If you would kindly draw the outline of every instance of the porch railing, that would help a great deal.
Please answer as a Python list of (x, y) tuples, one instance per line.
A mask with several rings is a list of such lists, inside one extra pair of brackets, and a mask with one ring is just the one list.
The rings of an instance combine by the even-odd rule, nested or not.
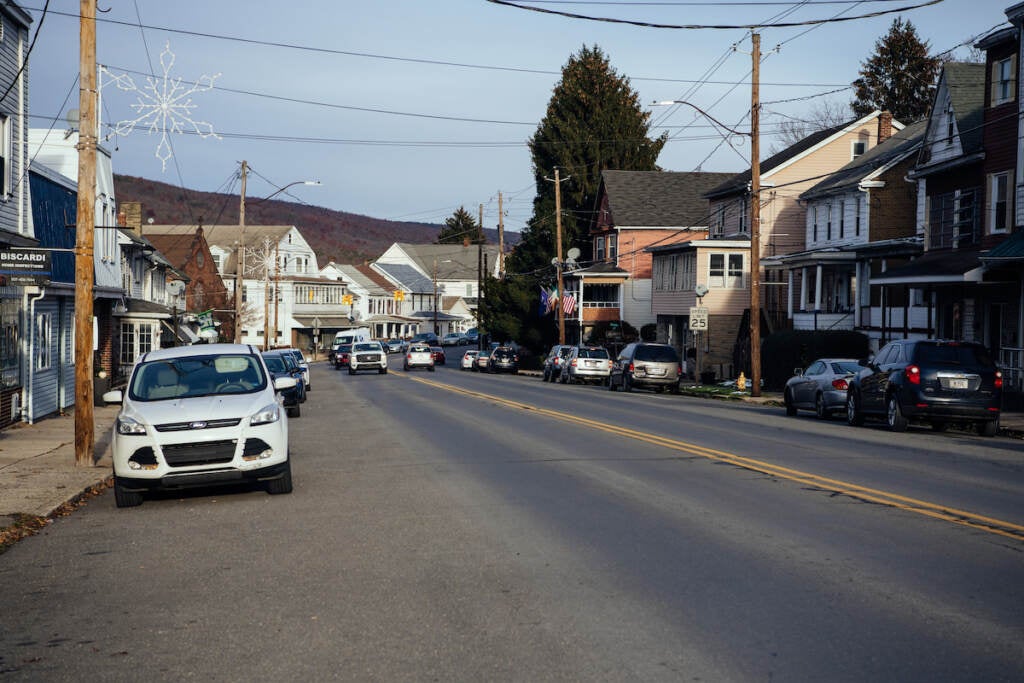
[(1021, 367), (1024, 362), (1024, 348), (1004, 347), (1000, 350), (999, 357), (999, 362), (1000, 368), (1003, 372), (1004, 390), (1018, 392), (1024, 392), (1024, 368)]

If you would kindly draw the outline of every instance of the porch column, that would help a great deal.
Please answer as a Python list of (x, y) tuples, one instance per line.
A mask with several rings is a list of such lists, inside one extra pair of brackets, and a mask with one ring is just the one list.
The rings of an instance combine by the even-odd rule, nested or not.
[(793, 319), (794, 307), (794, 271), (788, 268), (787, 273), (788, 286), (787, 289), (787, 313), (789, 321)]
[(818, 264), (816, 267), (816, 277), (814, 311), (821, 311), (822, 292), (823, 270), (822, 265)]
[(861, 262), (857, 261), (854, 265), (853, 294), (853, 300), (854, 314), (853, 319), (854, 325), (854, 329), (858, 329), (861, 325), (860, 320), (860, 301), (861, 273)]
[(807, 292), (807, 285), (808, 279), (807, 266), (801, 268), (801, 282), (800, 305), (800, 311), (806, 311), (807, 307), (807, 301), (808, 297)]

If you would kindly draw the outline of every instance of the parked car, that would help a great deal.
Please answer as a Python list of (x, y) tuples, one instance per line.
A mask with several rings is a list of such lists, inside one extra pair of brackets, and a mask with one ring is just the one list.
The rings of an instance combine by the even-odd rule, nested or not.
[(427, 345), (428, 346), (435, 346), (440, 345), (440, 340), (436, 334), (432, 332), (425, 332), (414, 335), (410, 342), (412, 344), (418, 343)]
[(471, 328), (464, 333), (466, 343), (474, 344), (478, 343), (479, 337), (479, 333), (477, 328)]
[(488, 362), (488, 369), (492, 372), (508, 372), (514, 374), (518, 374), (518, 365), (519, 361), (518, 354), (511, 348), (507, 346), (500, 346), (491, 351)]
[(784, 390), (784, 402), (787, 415), (796, 415), (799, 409), (813, 410), (819, 418), (826, 419), (834, 412), (845, 410), (848, 384), (854, 374), (860, 371), (861, 367), (856, 359), (844, 358), (824, 358), (813, 361), (806, 369), (796, 368), (793, 376), (786, 383)]
[(289, 411), (289, 417), (299, 417), (300, 413), (298, 406), (306, 400), (301, 368), (298, 367), (291, 355), (272, 350), (261, 353), (266, 364), (274, 379), (278, 376), (287, 375), (296, 380), (296, 387), (292, 390), (286, 390), (281, 392), (285, 407), (295, 406), (295, 410)]
[(431, 351), (433, 355), (435, 365), (446, 365), (446, 355), (443, 347), (439, 346), (432, 346)]
[(432, 372), (434, 371), (434, 361), (433, 354), (430, 347), (424, 344), (412, 343), (406, 353), (403, 367), (406, 372), (415, 368), (424, 368)]
[(348, 374), (353, 375), (360, 371), (374, 370), (381, 374), (386, 374), (388, 366), (387, 361), (387, 354), (380, 342), (373, 341), (354, 343), (349, 357)]
[(479, 352), (476, 358), (476, 363), (475, 370), (481, 372), (487, 371), (489, 367), (489, 359), (491, 351), (490, 349), (486, 349), (479, 351)]
[(304, 403), (307, 399), (303, 371), (292, 354), (282, 353), (281, 357), (284, 361), (288, 370), (295, 378), (297, 382), (297, 387), (299, 394), (299, 399), (300, 403)]
[(191, 346), (166, 348), (142, 354), (134, 365), (126, 388), (107, 392), (103, 397), (107, 403), (122, 403), (111, 438), (115, 501), (118, 508), (140, 505), (146, 492), (157, 489), (176, 489), (246, 481), (264, 483), (271, 494), (285, 494), (293, 491), (289, 457), (288, 419), (276, 393), (295, 387), (296, 380), (286, 375), (273, 380), (262, 357), (252, 346), (239, 344), (199, 344)]
[(307, 392), (311, 391), (311, 386), (309, 368), (308, 362), (300, 350), (293, 348), (286, 348), (282, 349), (275, 349), (291, 354), (303, 371), (303, 379), (306, 393)]
[(554, 382), (560, 377), (563, 361), (567, 358), (573, 347), (570, 345), (555, 345), (550, 350), (543, 363), (542, 372), (542, 381)]
[(872, 361), (862, 361), (859, 371), (850, 382), (846, 403), (847, 421), (852, 425), (862, 425), (867, 415), (884, 417), (892, 431), (905, 431), (910, 422), (928, 422), (934, 431), (942, 431), (951, 423), (965, 423), (974, 425), (980, 435), (993, 436), (998, 432), (1003, 382), (1002, 375), (985, 347), (978, 343), (931, 339), (927, 340), (896, 340), (883, 347)]
[(395, 338), (387, 340), (384, 345), (388, 353), (404, 353), (406, 350), (408, 345), (405, 340)]
[(681, 366), (678, 354), (673, 347), (663, 344), (636, 342), (625, 346), (613, 363), (609, 378), (608, 387), (612, 392), (619, 386), (627, 393), (636, 387), (652, 388), (660, 393), (667, 388), (673, 393), (679, 393), (679, 382), (681, 375)]
[(462, 357), (460, 369), (465, 370), (473, 370), (475, 365), (476, 359), (479, 352), (475, 349), (471, 349), (466, 351)]
[(560, 381), (564, 383), (573, 384), (579, 382), (588, 382), (593, 381), (603, 385), (607, 384), (611, 372), (612, 360), (606, 348), (593, 346), (573, 347), (561, 366)]
[(452, 346), (461, 345), (466, 343), (466, 339), (464, 335), (456, 332), (445, 334), (441, 341), (441, 346)]
[(336, 370), (348, 367), (350, 360), (350, 356), (353, 344), (339, 344), (335, 350), (334, 366)]

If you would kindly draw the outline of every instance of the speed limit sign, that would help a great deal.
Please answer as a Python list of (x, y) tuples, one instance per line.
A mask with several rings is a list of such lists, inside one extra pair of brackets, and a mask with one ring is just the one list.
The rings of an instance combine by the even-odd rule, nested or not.
[(708, 320), (709, 316), (707, 307), (696, 306), (698, 307), (690, 307), (689, 320), (689, 329), (692, 331), (706, 331), (708, 328)]

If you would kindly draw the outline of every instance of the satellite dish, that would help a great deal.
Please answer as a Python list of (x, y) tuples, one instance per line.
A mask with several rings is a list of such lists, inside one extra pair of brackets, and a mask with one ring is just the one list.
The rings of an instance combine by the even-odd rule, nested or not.
[(555, 257), (551, 259), (551, 265), (556, 266), (558, 265), (559, 261), (560, 260), (556, 257)]
[(173, 296), (178, 296), (184, 291), (186, 286), (184, 282), (180, 280), (171, 280), (166, 283), (166, 288), (169, 293)]
[(698, 284), (695, 288), (695, 293), (698, 298), (705, 296), (708, 292), (708, 287), (704, 284)]
[(580, 248), (573, 247), (568, 250), (567, 255), (568, 260), (574, 261), (580, 257), (581, 253)]

